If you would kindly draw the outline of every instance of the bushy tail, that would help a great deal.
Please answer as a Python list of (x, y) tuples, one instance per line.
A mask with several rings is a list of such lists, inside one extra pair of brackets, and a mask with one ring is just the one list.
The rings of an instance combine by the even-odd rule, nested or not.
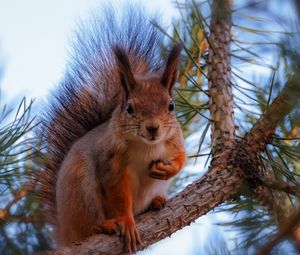
[(118, 15), (111, 7), (107, 7), (102, 11), (91, 18), (88, 25), (82, 23), (76, 35), (74, 45), (64, 78), (49, 100), (49, 107), (43, 113), (39, 135), (44, 141), (46, 148), (46, 153), (43, 170), (39, 178), (41, 183), (40, 194), (47, 213), (49, 223), (56, 224), (56, 212), (55, 189), (58, 170), (67, 153), (74, 142), (95, 127), (108, 120), (118, 101), (119, 87), (120, 87), (118, 73), (116, 69), (114, 56), (112, 49), (116, 44), (127, 51), (132, 69), (134, 73), (142, 73), (154, 71), (161, 68), (161, 60), (160, 53), (163, 37), (152, 24), (150, 19), (141, 9), (131, 6), (124, 9), (122, 15)]

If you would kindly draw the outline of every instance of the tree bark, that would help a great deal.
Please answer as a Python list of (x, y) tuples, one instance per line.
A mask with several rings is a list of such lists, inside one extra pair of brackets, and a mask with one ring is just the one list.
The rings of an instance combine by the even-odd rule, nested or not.
[(214, 0), (212, 6), (212, 15), (209, 42), (208, 80), (210, 99), (210, 112), (212, 121), (211, 128), (211, 132), (212, 154), (215, 155), (220, 152), (226, 147), (231, 147), (233, 142), (235, 139), (235, 127), (233, 115), (233, 96), (231, 84), (231, 60), (230, 56), (231, 50), (230, 51), (231, 35), (231, 18), (232, 8), (230, 0)]

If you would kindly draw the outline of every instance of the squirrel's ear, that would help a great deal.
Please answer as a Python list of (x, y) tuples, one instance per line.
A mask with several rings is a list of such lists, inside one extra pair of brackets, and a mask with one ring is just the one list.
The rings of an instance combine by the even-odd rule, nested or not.
[(179, 62), (180, 53), (182, 49), (182, 44), (178, 43), (172, 48), (172, 49), (169, 54), (167, 61), (167, 63), (165, 69), (161, 78), (161, 84), (167, 88), (170, 94), (171, 94), (172, 89), (176, 81), (177, 75), (178, 74)]
[(128, 56), (124, 49), (123, 49), (117, 45), (113, 48), (113, 51), (116, 58), (116, 62), (118, 69), (121, 81), (121, 85), (122, 85), (127, 95), (127, 96), (134, 87), (136, 83), (132, 72), (131, 69)]

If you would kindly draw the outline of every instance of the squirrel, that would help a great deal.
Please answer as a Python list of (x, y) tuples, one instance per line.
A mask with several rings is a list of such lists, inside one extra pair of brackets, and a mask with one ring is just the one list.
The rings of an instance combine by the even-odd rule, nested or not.
[(144, 12), (135, 7), (127, 7), (120, 18), (112, 8), (107, 8), (102, 16), (96, 14), (89, 27), (82, 25), (76, 35), (75, 44), (63, 78), (55, 92), (50, 96), (49, 106), (43, 115), (39, 135), (45, 140), (45, 154), (43, 168), (39, 177), (40, 183), (40, 194), (49, 224), (53, 224), (58, 245), (65, 245), (80, 241), (96, 233), (118, 234), (124, 237), (125, 249), (130, 252), (136, 251), (141, 239), (133, 217), (149, 209), (160, 209), (165, 205), (168, 190), (171, 180), (183, 167), (186, 157), (181, 127), (176, 117), (174, 100), (172, 96), (172, 90), (178, 75), (180, 53), (182, 45), (178, 43), (172, 48), (165, 60), (161, 57), (163, 36)]

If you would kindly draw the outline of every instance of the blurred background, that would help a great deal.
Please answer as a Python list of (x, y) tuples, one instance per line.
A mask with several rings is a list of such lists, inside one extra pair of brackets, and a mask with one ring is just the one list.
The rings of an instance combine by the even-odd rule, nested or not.
[[(49, 1), (27, 0), (0, 1), (0, 254), (28, 254), (49, 249), (55, 245), (52, 240), (51, 227), (44, 224), (40, 214), (40, 206), (36, 196), (33, 172), (40, 169), (43, 152), (35, 149), (39, 148), (39, 144), (32, 132), (38, 123), (36, 116), (42, 115), (49, 93), (58, 85), (64, 74), (65, 67), (68, 61), (75, 30), (81, 20), (85, 21), (91, 12), (95, 12), (105, 1), (97, 0), (55, 0)], [(233, 0), (232, 18), (231, 69), (235, 103), (235, 115), (238, 126), (237, 135), (241, 137), (247, 132), (266, 109), (284, 85), (288, 77), (295, 72), (295, 65), (299, 65), (299, 5), (296, 0), (271, 0), (265, 1)], [(166, 36), (162, 54), (171, 46), (175, 39), (183, 42), (185, 46), (182, 59), (176, 98), (178, 116), (183, 126), (189, 158), (188, 162), (184, 170), (174, 181), (170, 192), (171, 196), (202, 175), (207, 171), (210, 160), (210, 125), (208, 107), (207, 61), (212, 1), (189, 0), (185, 1), (154, 0), (150, 1), (137, 1), (146, 7), (149, 12), (159, 12), (163, 26), (156, 25)], [(167, 239), (159, 242), (139, 254), (253, 254), (277, 229), (276, 221), (268, 209), (249, 197), (241, 196), (237, 200), (228, 202)], [(279, 180), (288, 180), (299, 186), (300, 133), (299, 108), (296, 108), (280, 125), (274, 138), (262, 157), (265, 164)], [(288, 237), (273, 249), (274, 254), (285, 252), (298, 254), (293, 237)], [(284, 193), (284, 208), (288, 211), (298, 203), (298, 197)], [(120, 2), (126, 5), (125, 1), (113, 1), (117, 9)]]

